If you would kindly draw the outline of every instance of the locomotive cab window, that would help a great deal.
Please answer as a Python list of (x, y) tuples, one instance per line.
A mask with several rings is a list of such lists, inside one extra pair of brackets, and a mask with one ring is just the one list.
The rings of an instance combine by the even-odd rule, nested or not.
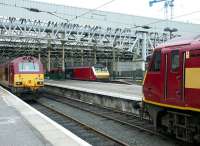
[(22, 72), (31, 72), (29, 71), (34, 72), (39, 72), (39, 64), (30, 62), (29, 63), (25, 62), (26, 63), (19, 63), (19, 71)]
[(153, 54), (149, 55), (146, 57), (145, 66), (145, 70), (148, 70), (149, 64), (151, 60), (152, 56), (152, 55)]
[(171, 53), (171, 70), (174, 72), (178, 71), (179, 65), (179, 51), (177, 50), (173, 51)]
[(161, 51), (159, 50), (160, 51), (155, 51), (154, 53), (152, 63), (151, 61), (150, 71), (155, 72), (159, 72), (160, 71), (161, 59)]
[(108, 68), (102, 65), (95, 65), (94, 68), (96, 72), (107, 72), (108, 70), (106, 69)]

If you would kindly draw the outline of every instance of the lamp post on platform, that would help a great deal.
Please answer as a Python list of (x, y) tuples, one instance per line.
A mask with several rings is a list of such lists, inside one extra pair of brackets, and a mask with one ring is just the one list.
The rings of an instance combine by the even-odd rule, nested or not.
[(164, 28), (164, 31), (169, 32), (170, 38), (171, 40), (172, 38), (173, 32), (177, 32), (179, 30), (176, 28), (171, 28), (168, 27)]

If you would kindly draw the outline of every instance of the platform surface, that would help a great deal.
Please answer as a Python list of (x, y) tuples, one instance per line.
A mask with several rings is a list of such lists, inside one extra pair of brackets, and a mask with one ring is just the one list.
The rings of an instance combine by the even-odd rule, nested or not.
[(90, 145), (72, 133), (48, 118), (34, 109), (24, 102), (1, 87), (0, 88), (0, 146), (90, 146)]
[(142, 92), (142, 86), (136, 85), (130, 85), (113, 83), (95, 82), (91, 81), (87, 81), (71, 80), (58, 81), (52, 80), (45, 80), (45, 84), (54, 86), (66, 88), (79, 90), (82, 91), (94, 93), (110, 96), (120, 98), (126, 99), (139, 101), (142, 100), (143, 95)]

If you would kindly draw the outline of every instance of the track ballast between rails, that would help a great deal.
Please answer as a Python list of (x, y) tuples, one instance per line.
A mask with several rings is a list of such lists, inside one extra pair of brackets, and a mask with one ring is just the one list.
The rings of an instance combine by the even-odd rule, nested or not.
[(128, 146), (128, 144), (122, 142), (105, 134), (105, 133), (100, 132), (97, 130), (73, 118), (68, 115), (66, 115), (54, 109), (53, 107), (44, 105), (37, 102), (33, 102), (35, 103), (31, 103), (31, 107), (32, 106), (39, 111), (47, 116), (61, 125), (72, 132), (77, 135), (81, 138), (85, 140), (89, 143), (95, 146)]

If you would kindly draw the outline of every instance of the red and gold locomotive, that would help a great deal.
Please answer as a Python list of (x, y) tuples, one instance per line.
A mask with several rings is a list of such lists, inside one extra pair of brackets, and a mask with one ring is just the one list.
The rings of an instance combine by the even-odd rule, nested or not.
[(110, 76), (109, 72), (107, 68), (107, 67), (104, 66), (100, 64), (97, 64), (93, 66), (74, 67), (68, 68), (66, 70), (66, 74), (67, 78), (73, 79), (76, 80), (80, 80), (97, 81), (101, 81), (103, 80), (108, 81)]
[(144, 106), (150, 115), (154, 123), (155, 128), (173, 135), (177, 138), (189, 142), (200, 141), (200, 36), (192, 38), (183, 40), (184, 39), (179, 39), (169, 42), (154, 49), (154, 51), (149, 63), (147, 71), (143, 82)]
[(12, 91), (16, 93), (19, 93), (29, 91), (36, 91), (40, 88), (44, 86), (44, 74), (43, 67), (40, 61), (34, 57), (28, 56), (22, 56), (24, 57), (19, 57), (8, 62), (0, 65), (0, 84), (8, 88)]

